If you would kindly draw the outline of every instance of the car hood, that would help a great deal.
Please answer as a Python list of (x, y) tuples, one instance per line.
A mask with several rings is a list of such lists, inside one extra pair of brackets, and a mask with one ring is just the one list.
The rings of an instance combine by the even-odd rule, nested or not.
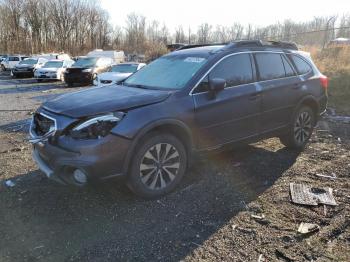
[(38, 72), (57, 72), (61, 69), (59, 68), (41, 68), (36, 71)]
[(99, 75), (98, 76), (100, 80), (104, 80), (119, 81), (123, 80), (130, 76), (133, 73), (125, 73), (111, 72), (107, 72)]
[(58, 97), (43, 104), (43, 108), (52, 112), (75, 118), (81, 118), (121, 110), (125, 110), (146, 105), (160, 102), (166, 99), (172, 93), (168, 91), (152, 90), (116, 85), (92, 88), (85, 90), (63, 95)]
[(33, 68), (36, 66), (32, 64), (18, 64), (14, 66), (17, 68)]

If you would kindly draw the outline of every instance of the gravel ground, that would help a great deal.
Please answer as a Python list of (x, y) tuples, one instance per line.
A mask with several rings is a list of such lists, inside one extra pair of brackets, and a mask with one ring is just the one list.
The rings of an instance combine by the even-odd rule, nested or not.
[[(59, 83), (43, 83), (39, 85), (30, 79), (12, 80), (5, 74), (1, 74), (0, 80), (0, 261), (223, 261), (259, 261), (289, 261), (350, 261), (349, 205), (350, 199), (350, 125), (345, 123), (323, 120), (316, 131), (308, 148), (302, 153), (286, 150), (275, 138), (233, 150), (204, 156), (197, 160), (178, 189), (171, 194), (157, 201), (147, 201), (136, 198), (124, 185), (122, 179), (83, 188), (65, 187), (48, 180), (36, 167), (31, 159), (31, 146), (26, 142), (28, 123), (31, 113), (45, 100), (61, 93), (74, 91), (81, 88), (68, 89)], [(309, 207), (290, 203), (289, 182), (300, 182), (320, 187), (332, 187), (338, 207)], [(317, 223), (321, 228), (319, 232), (305, 236), (297, 235), (297, 229), (300, 222)], [(316, 174), (336, 175), (336, 179), (319, 178)], [(13, 188), (3, 184), (9, 179), (16, 184)], [(251, 215), (265, 215), (264, 220), (254, 219)]]

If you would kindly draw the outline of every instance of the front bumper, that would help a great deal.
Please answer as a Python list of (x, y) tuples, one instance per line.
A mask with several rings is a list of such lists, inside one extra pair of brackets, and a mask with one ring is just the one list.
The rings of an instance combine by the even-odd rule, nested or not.
[(55, 145), (48, 141), (43, 143), (40, 142), (33, 145), (33, 158), (42, 172), (49, 178), (64, 184), (82, 185), (74, 181), (73, 174), (74, 170), (78, 169), (84, 172), (87, 176), (87, 181), (92, 181), (98, 179), (105, 179), (119, 176), (123, 176), (124, 163), (131, 141), (125, 138), (113, 135), (109, 135), (103, 138), (91, 140), (75, 140), (69, 137), (60, 137)]
[(59, 79), (58, 76), (59, 75), (55, 73), (49, 74), (42, 74), (38, 73), (40, 74), (34, 74), (34, 77), (38, 79)]
[(32, 76), (33, 78), (34, 74), (33, 70), (28, 70), (22, 71), (12, 70), (12, 74), (15, 76)]
[(92, 83), (93, 79), (92, 78), (92, 73), (88, 72), (83, 72), (79, 73), (69, 73), (64, 75), (64, 79), (66, 83)]

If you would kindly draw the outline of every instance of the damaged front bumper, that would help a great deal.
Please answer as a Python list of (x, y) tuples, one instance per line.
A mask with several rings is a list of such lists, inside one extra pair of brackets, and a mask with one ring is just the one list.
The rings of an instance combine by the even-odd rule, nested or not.
[(42, 172), (49, 178), (64, 184), (82, 185), (89, 181), (100, 179), (105, 179), (119, 176), (123, 176), (125, 168), (125, 159), (132, 141), (124, 137), (112, 134), (94, 139), (75, 139), (67, 135), (63, 134), (61, 130), (70, 125), (74, 120), (55, 115), (48, 112), (39, 112), (40, 116), (45, 116), (46, 120), (50, 121), (50, 128), (47, 127), (47, 131), (44, 135), (38, 136), (35, 130), (34, 116), (30, 128), (30, 137), (29, 141), (33, 146), (33, 158)]

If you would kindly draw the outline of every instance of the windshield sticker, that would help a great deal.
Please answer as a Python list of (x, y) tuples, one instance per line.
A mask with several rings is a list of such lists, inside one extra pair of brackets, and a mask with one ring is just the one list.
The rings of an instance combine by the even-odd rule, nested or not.
[(193, 63), (200, 63), (204, 61), (205, 60), (204, 58), (196, 57), (188, 57), (183, 61)]

